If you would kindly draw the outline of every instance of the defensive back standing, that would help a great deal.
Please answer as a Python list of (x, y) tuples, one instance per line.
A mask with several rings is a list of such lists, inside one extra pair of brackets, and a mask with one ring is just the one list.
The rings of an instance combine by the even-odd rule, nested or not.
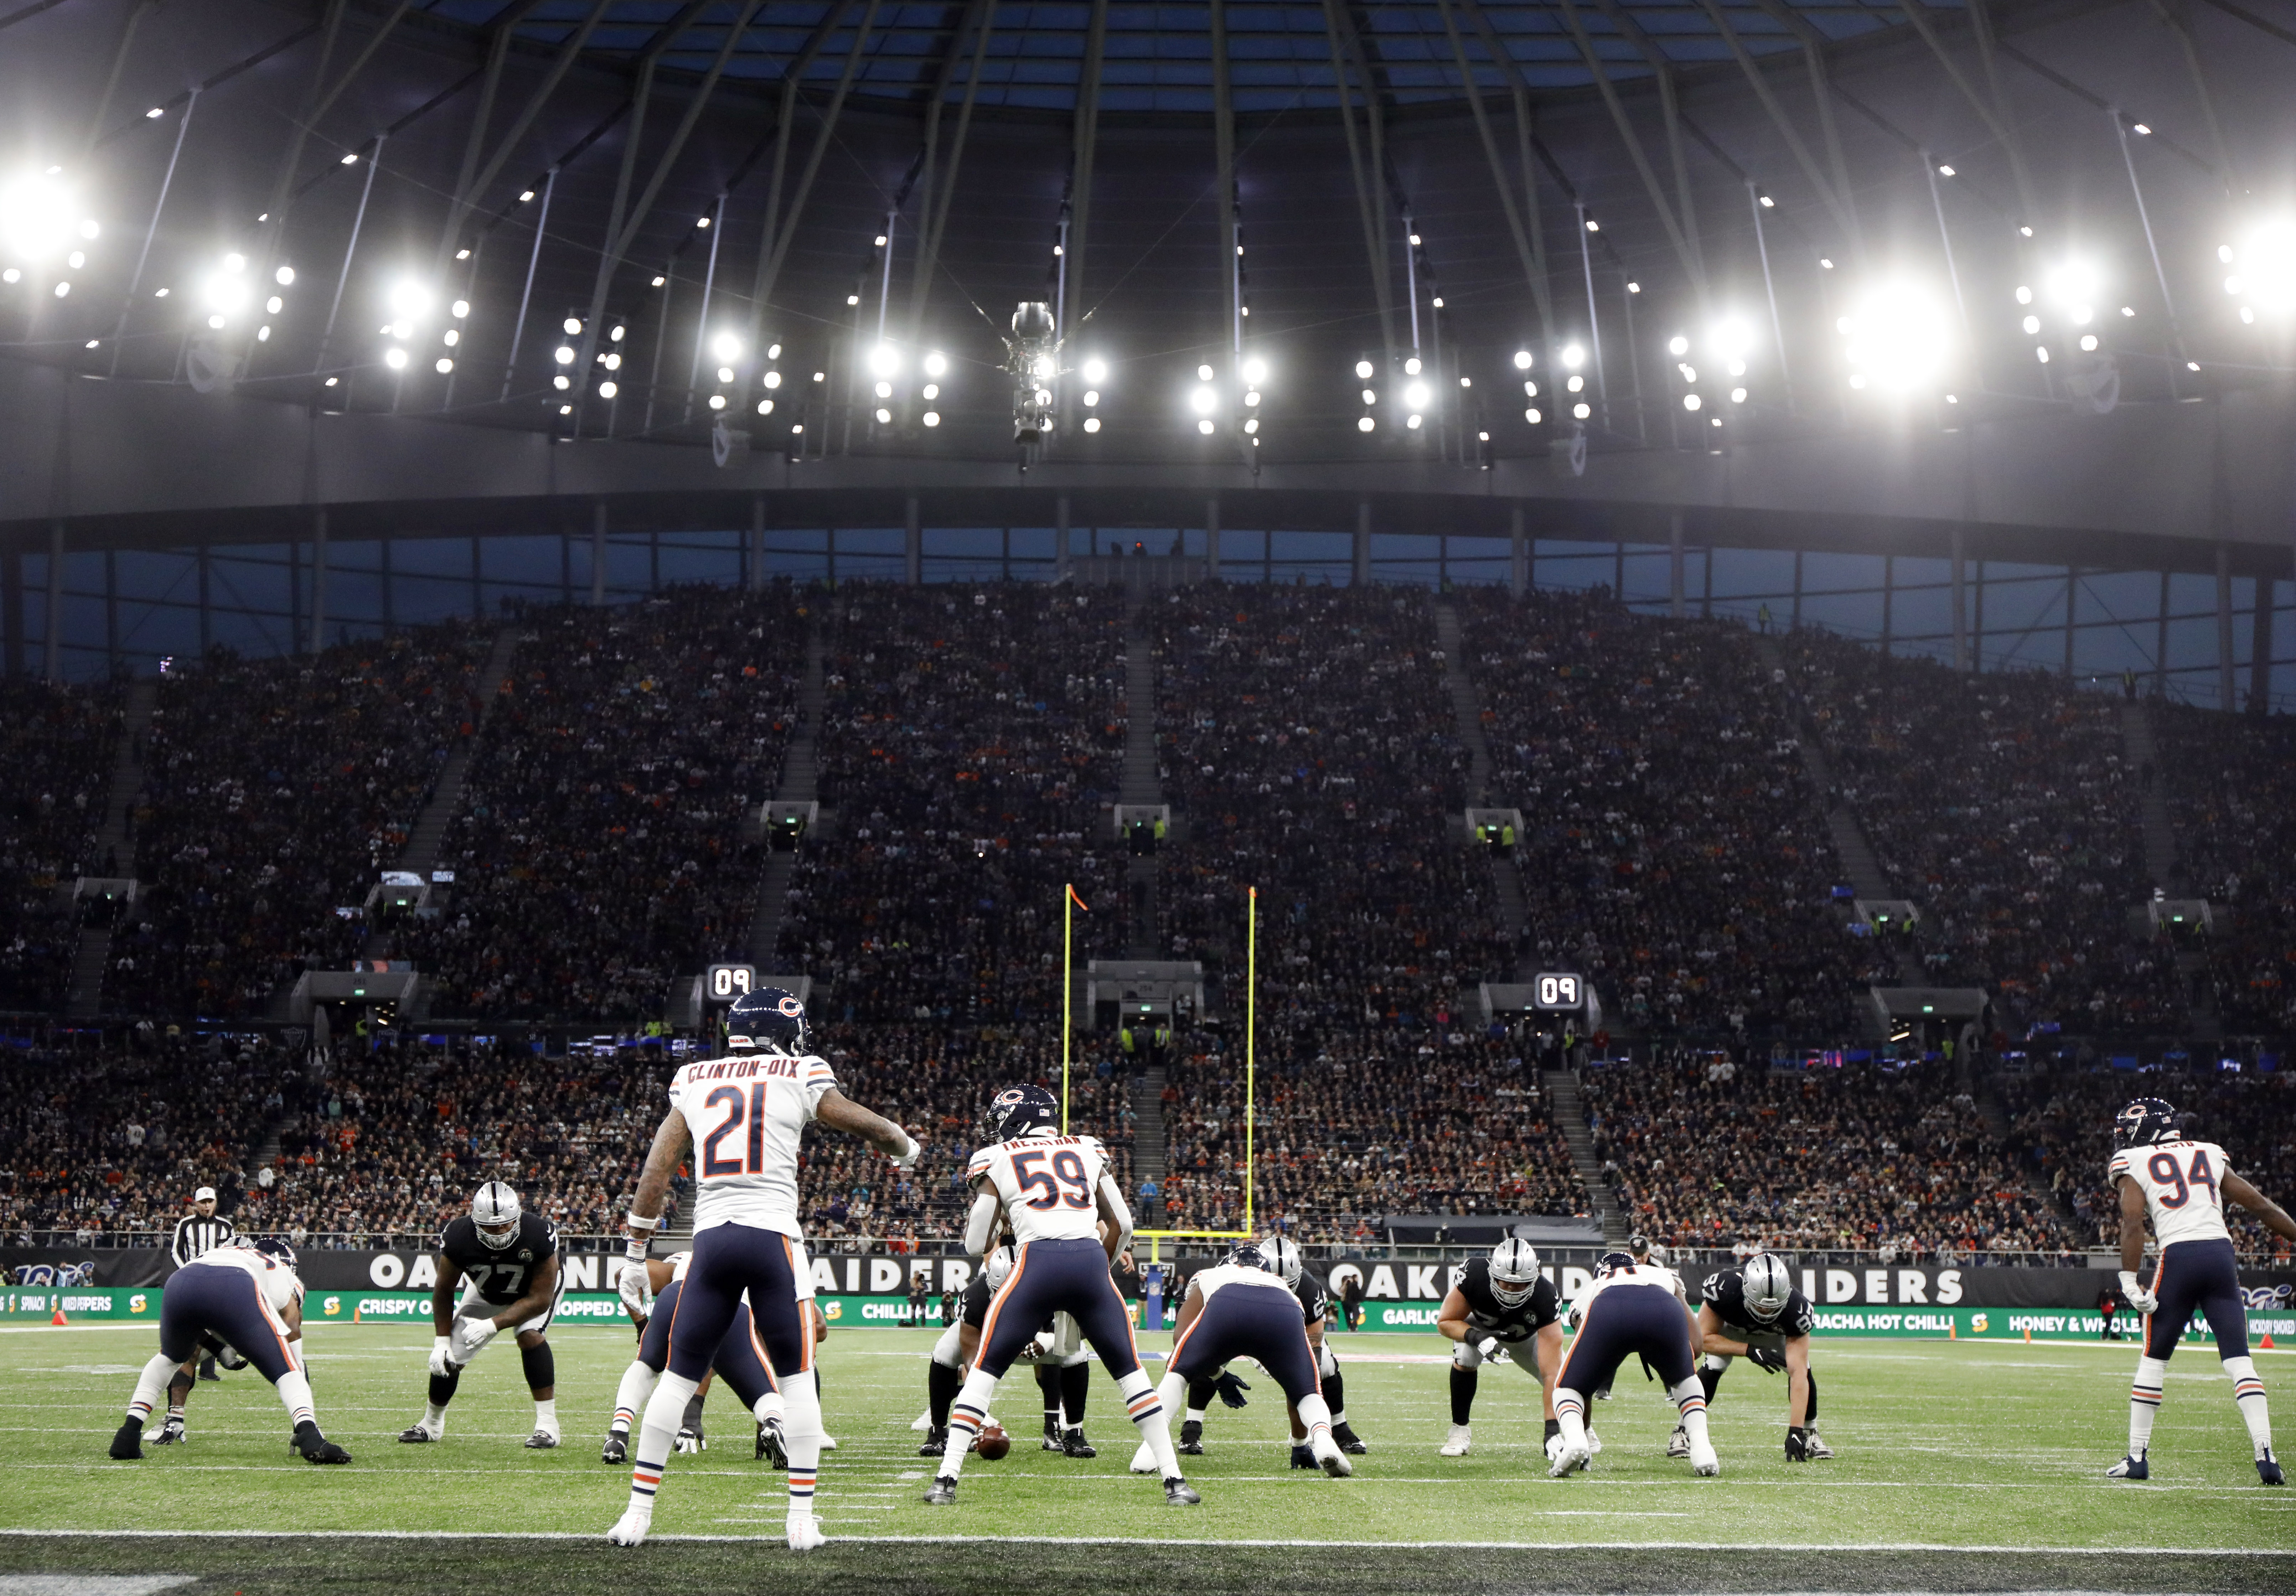
[[(2108, 1177), (2120, 1194), (2121, 1211), (2121, 1295), (2144, 1315), (2144, 1345), (2132, 1390), (2128, 1455), (2106, 1471), (2112, 1478), (2148, 1479), (2148, 1445), (2163, 1390), (2166, 1364), (2195, 1311), (2204, 1314), (2214, 1334), (2224, 1371), (2233, 1380), (2234, 1401), (2250, 1435), (2259, 1478), (2269, 1486), (2284, 1484), (2283, 1471), (2273, 1454), (2266, 1393), (2251, 1355), (2235, 1253), (2222, 1207), (2226, 1198), (2249, 1209), (2276, 1234), (2296, 1240), (2296, 1221), (2231, 1170), (2223, 1147), (2185, 1137), (2177, 1127), (2177, 1111), (2162, 1099), (2132, 1101), (2115, 1117), (2115, 1146)], [(2152, 1289), (2136, 1281), (2148, 1217), (2160, 1247)]]
[[(753, 1326), (785, 1405), (788, 1463), (787, 1542), (793, 1551), (819, 1546), (824, 1541), (813, 1508), (823, 1431), (817, 1387), (810, 1376), (813, 1329), (800, 1303), (798, 1164), (801, 1136), (808, 1121), (859, 1135), (905, 1168), (914, 1165), (922, 1149), (904, 1130), (841, 1095), (827, 1061), (804, 1052), (807, 1032), (803, 1003), (785, 989), (767, 987), (737, 1000), (727, 1013), (728, 1056), (682, 1066), (668, 1088), (671, 1106), (654, 1137), (629, 1215), (629, 1256), (640, 1265), (660, 1222), (671, 1175), (692, 1146), (696, 1191), (693, 1251), (668, 1329), (665, 1372), (647, 1402), (640, 1426), (629, 1504), (607, 1537), (613, 1544), (636, 1545), (648, 1533), (656, 1493), (686, 1406), (734, 1323), (737, 1306), (746, 1296)], [(644, 1311), (646, 1271), (625, 1267), (618, 1289), (633, 1311)]]

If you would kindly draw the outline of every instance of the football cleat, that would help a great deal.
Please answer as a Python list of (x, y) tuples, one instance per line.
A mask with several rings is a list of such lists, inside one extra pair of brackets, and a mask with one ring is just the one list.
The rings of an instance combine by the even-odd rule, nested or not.
[(608, 1543), (616, 1546), (635, 1547), (644, 1542), (651, 1526), (651, 1509), (632, 1505), (626, 1508), (625, 1511), (607, 1533)]
[(1062, 1450), (1060, 1419), (1055, 1415), (1048, 1413), (1045, 1418), (1041, 1445), (1041, 1451), (1056, 1452)]
[(2143, 1453), (2126, 1456), (2107, 1469), (2107, 1477), (2112, 1478), (2142, 1481), (2149, 1478), (2148, 1457)]
[(817, 1548), (825, 1543), (827, 1538), (820, 1526), (817, 1518), (812, 1512), (792, 1512), (787, 1516), (785, 1522), (786, 1541), (790, 1550), (801, 1551)]
[(921, 1412), (919, 1416), (911, 1424), (912, 1430), (922, 1433), (931, 1430), (934, 1427), (931, 1420), (930, 1408)]
[(1312, 1461), (1332, 1478), (1342, 1478), (1352, 1475), (1352, 1466), (1334, 1441), (1329, 1436), (1311, 1436), (1309, 1447)]
[(758, 1428), (756, 1457), (768, 1461), (775, 1469), (786, 1469), (789, 1465), (785, 1431), (780, 1417), (768, 1417)]
[(1157, 1473), (1157, 1465), (1151, 1446), (1144, 1440), (1138, 1446), (1129, 1465), (1129, 1471), (1134, 1474), (1145, 1476)]
[(324, 1437), (313, 1421), (305, 1420), (297, 1425), (290, 1444), (291, 1449), (310, 1463), (322, 1465), (348, 1464), (352, 1461), (350, 1454), (339, 1445)]
[(1600, 1455), (1603, 1449), (1603, 1444), (1596, 1432), (1590, 1426), (1586, 1432), (1587, 1447), (1590, 1458)]
[(561, 1436), (552, 1431), (537, 1428), (522, 1444), (525, 1448), (530, 1450), (554, 1450), (561, 1445)]
[(1362, 1441), (1347, 1423), (1341, 1422), (1332, 1426), (1332, 1438), (1343, 1453), (1360, 1456), (1367, 1452), (1367, 1445)]
[(1439, 1450), (1439, 1455), (1447, 1457), (1464, 1456), (1471, 1448), (1471, 1427), (1464, 1424), (1454, 1424), (1450, 1426), (1447, 1441)]
[(2271, 1486), (2279, 1486), (2285, 1483), (2283, 1470), (2269, 1447), (2264, 1449), (2262, 1454), (2254, 1459), (2261, 1484)]
[(1089, 1442), (1079, 1427), (1065, 1432), (1060, 1449), (1064, 1457), (1086, 1461), (1097, 1456), (1096, 1449)]
[(1168, 1506), (1184, 1506), (1199, 1504), (1201, 1501), (1201, 1495), (1180, 1476), (1167, 1477), (1163, 1482), (1165, 1501)]
[(939, 1457), (945, 1453), (948, 1433), (945, 1428), (934, 1428), (929, 1429), (918, 1453), (920, 1457)]
[(150, 1438), (152, 1445), (168, 1445), (184, 1440), (186, 1434), (184, 1421), (180, 1416), (169, 1415), (159, 1433)]
[(1292, 1445), (1290, 1454), (1290, 1467), (1294, 1469), (1313, 1469), (1319, 1466), (1312, 1449), (1308, 1444), (1303, 1442)]
[(1558, 1447), (1549, 1470), (1551, 1477), (1561, 1478), (1585, 1469), (1591, 1454), (1584, 1442), (1575, 1445), (1564, 1440)]
[(401, 1432), (397, 1439), (403, 1444), (424, 1444), (435, 1442), (440, 1439), (440, 1434), (419, 1423)]
[(923, 1497), (924, 1502), (929, 1505), (943, 1506), (954, 1504), (956, 1499), (957, 1479), (948, 1476), (940, 1476), (936, 1477)]
[(1201, 1420), (1184, 1420), (1179, 1439), (1176, 1446), (1177, 1453), (1186, 1455), (1202, 1455), (1203, 1450), (1201, 1440), (1203, 1426)]
[(602, 1448), (601, 1458), (602, 1462), (610, 1465), (619, 1465), (627, 1461), (627, 1436), (619, 1431), (610, 1431)]
[(1666, 1447), (1665, 1455), (1670, 1459), (1685, 1459), (1689, 1456), (1691, 1446), (1688, 1432), (1685, 1426), (1677, 1425), (1671, 1433)]
[(110, 1457), (117, 1461), (140, 1461), (144, 1455), (142, 1445), (143, 1422), (130, 1418), (121, 1425), (111, 1442)]
[(1720, 1472), (1718, 1460), (1710, 1442), (1693, 1441), (1689, 1455), (1695, 1476), (1705, 1477), (1717, 1477)]
[(838, 1451), (839, 1444), (835, 1437), (824, 1433), (820, 1437), (819, 1445), (822, 1452)]

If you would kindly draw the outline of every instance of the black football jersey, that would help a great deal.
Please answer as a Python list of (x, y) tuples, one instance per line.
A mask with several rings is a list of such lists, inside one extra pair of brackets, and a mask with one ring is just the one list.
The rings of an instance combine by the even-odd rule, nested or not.
[(1552, 1281), (1542, 1277), (1527, 1298), (1512, 1307), (1500, 1303), (1491, 1288), (1488, 1258), (1478, 1257), (1467, 1263), (1458, 1286), (1468, 1305), (1468, 1321), (1472, 1327), (1509, 1338), (1517, 1338), (1534, 1333), (1559, 1319), (1558, 1294)]
[(1808, 1336), (1814, 1327), (1814, 1309), (1809, 1300), (1799, 1289), (1791, 1291), (1785, 1307), (1770, 1322), (1755, 1318), (1746, 1302), (1742, 1273), (1734, 1270), (1722, 1270), (1709, 1275), (1702, 1289), (1702, 1304), (1711, 1307), (1726, 1325), (1774, 1333), (1791, 1338)]
[(474, 1220), (466, 1213), (451, 1222), (442, 1235), (441, 1249), (448, 1260), (476, 1285), (483, 1301), (505, 1306), (524, 1297), (536, 1270), (559, 1252), (559, 1240), (554, 1225), (536, 1214), (521, 1211), (517, 1236), (511, 1245), (498, 1248), (487, 1245), (479, 1236)]
[(993, 1296), (983, 1273), (976, 1272), (972, 1277), (964, 1293), (962, 1322), (978, 1330), (983, 1327), (987, 1311)]
[(1310, 1274), (1303, 1270), (1298, 1282), (1293, 1290), (1302, 1307), (1304, 1325), (1313, 1326), (1329, 1317), (1329, 1303), (1324, 1288)]

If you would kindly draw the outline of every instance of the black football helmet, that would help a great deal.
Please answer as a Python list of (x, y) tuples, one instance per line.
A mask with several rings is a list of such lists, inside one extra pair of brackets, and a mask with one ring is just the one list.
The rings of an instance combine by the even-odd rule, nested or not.
[(1257, 1243), (1248, 1241), (1239, 1243), (1232, 1248), (1224, 1262), (1246, 1268), (1272, 1273), (1266, 1256)]
[(989, 1117), (1000, 1142), (1018, 1139), (1039, 1129), (1057, 1129), (1062, 1119), (1059, 1102), (1046, 1089), (1034, 1084), (1007, 1087), (997, 1094), (990, 1105)]
[(2122, 1149), (2150, 1144), (2175, 1138), (2178, 1130), (2178, 1116), (2172, 1105), (2158, 1098), (2137, 1098), (2120, 1109), (2114, 1120), (2115, 1147)]
[(1603, 1254), (1597, 1261), (1595, 1273), (1598, 1277), (1607, 1278), (1636, 1267), (1636, 1261), (1630, 1253), (1620, 1250), (1611, 1250)]
[(291, 1269), (296, 1268), (298, 1264), (297, 1256), (291, 1245), (283, 1237), (271, 1236), (253, 1239), (249, 1244), (252, 1249)]
[(782, 987), (766, 986), (737, 998), (727, 1011), (726, 1024), (729, 1049), (761, 1049), (796, 1057), (804, 1053), (810, 1035), (804, 1004), (794, 994)]

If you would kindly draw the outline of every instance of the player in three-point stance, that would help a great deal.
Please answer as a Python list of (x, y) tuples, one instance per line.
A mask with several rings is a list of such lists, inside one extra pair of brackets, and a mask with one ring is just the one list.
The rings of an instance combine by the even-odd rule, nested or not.
[[(1353, 1467), (1333, 1437), (1330, 1410), (1321, 1392), (1316, 1355), (1306, 1331), (1300, 1299), (1257, 1245), (1248, 1241), (1236, 1246), (1221, 1263), (1192, 1275), (1177, 1314), (1173, 1348), (1160, 1393), (1167, 1408), (1179, 1404), (1189, 1384), (1215, 1376), (1229, 1361), (1242, 1356), (1257, 1362), (1279, 1385), (1304, 1436), (1294, 1450), (1304, 1446), (1315, 1465), (1333, 1477), (1347, 1477)], [(1156, 1465), (1151, 1445), (1144, 1442), (1130, 1465), (1134, 1473), (1144, 1473)]]
[(1010, 1273), (1013, 1260), (1012, 1248), (1001, 1245), (989, 1252), (972, 1276), (964, 1290), (959, 1317), (946, 1329), (931, 1351), (928, 1369), (928, 1405), (922, 1427), (927, 1431), (919, 1455), (939, 1460), (947, 1446), (950, 1412), (975, 1358), (989, 1305)]
[[(1783, 1259), (1767, 1252), (1752, 1255), (1740, 1271), (1717, 1271), (1703, 1282), (1698, 1321), (1703, 1356), (1699, 1378), (1710, 1407), (1721, 1377), (1735, 1356), (1744, 1356), (1768, 1372), (1788, 1375), (1788, 1427), (1784, 1454), (1789, 1461), (1823, 1461), (1835, 1455), (1816, 1431), (1817, 1392), (1814, 1371), (1809, 1367), (1810, 1334), (1815, 1323), (1814, 1307), (1805, 1294), (1792, 1285), (1791, 1273)], [(1669, 1446), (1669, 1456), (1687, 1456), (1687, 1434), (1678, 1427)]]
[[(627, 1268), (644, 1267), (652, 1300), (650, 1311), (632, 1314), (640, 1332), (640, 1349), (624, 1373), (617, 1393), (616, 1406), (602, 1451), (602, 1461), (614, 1466), (627, 1462), (630, 1428), (645, 1406), (667, 1363), (668, 1337), (692, 1254), (682, 1252)], [(774, 1387), (747, 1304), (737, 1304), (729, 1330), (712, 1359), (712, 1368), (750, 1411), (756, 1423), (756, 1456), (786, 1466), (783, 1400)], [(706, 1446), (701, 1425), (701, 1392), (699, 1387), (682, 1417), (674, 1448), (680, 1453), (697, 1453)], [(809, 1294), (810, 1281), (801, 1271), (800, 1283)]]
[[(1502, 1355), (1542, 1385), (1547, 1440), (1560, 1435), (1554, 1391), (1562, 1360), (1563, 1335), (1557, 1292), (1552, 1281), (1542, 1276), (1535, 1248), (1516, 1237), (1498, 1242), (1488, 1258), (1470, 1259), (1438, 1311), (1438, 1329), (1456, 1345), (1449, 1378), (1452, 1421), (1440, 1456), (1465, 1455), (1472, 1444), (1470, 1420), (1480, 1366)], [(1601, 1444), (1589, 1431), (1588, 1446), (1598, 1453)]]
[[(686, 1405), (734, 1325), (736, 1309), (745, 1296), (769, 1371), (784, 1403), (789, 1500), (785, 1527), (789, 1547), (800, 1551), (824, 1543), (813, 1503), (824, 1434), (817, 1387), (812, 1374), (813, 1323), (804, 1289), (798, 1180), (800, 1138), (809, 1121), (858, 1135), (906, 1169), (922, 1150), (905, 1130), (844, 1097), (826, 1060), (805, 1052), (808, 1032), (803, 1003), (785, 989), (767, 986), (736, 1000), (726, 1013), (727, 1056), (684, 1065), (672, 1078), (668, 1110), (652, 1144), (629, 1213), (628, 1257), (642, 1264), (663, 1209), (670, 1178), (692, 1146), (696, 1189), (692, 1255), (668, 1332), (666, 1367), (640, 1420), (629, 1504), (607, 1535), (613, 1544), (636, 1546), (650, 1530), (655, 1497)], [(627, 1307), (644, 1311), (645, 1271), (624, 1267), (617, 1287)]]
[[(2259, 1478), (2268, 1486), (2284, 1484), (2284, 1474), (2273, 1453), (2266, 1392), (2249, 1352), (2246, 1319), (2233, 1241), (2222, 1209), (2226, 1199), (2253, 1212), (2274, 1233), (2296, 1241), (2296, 1220), (2231, 1170), (2223, 1147), (2182, 1135), (2175, 1109), (2161, 1100), (2145, 1097), (2127, 1104), (2114, 1118), (2115, 1147), (2108, 1176), (2119, 1192), (2121, 1213), (2120, 1295), (2144, 1316), (2144, 1346), (2132, 1389), (2128, 1454), (2106, 1471), (2111, 1477), (2138, 1480), (2149, 1478), (2148, 1447), (2164, 1384), (2166, 1364), (2196, 1310), (2206, 1316), (2252, 1445)], [(2151, 1289), (2137, 1281), (2148, 1216), (2160, 1248)]]
[[(1256, 1243), (1269, 1271), (1278, 1276), (1295, 1297), (1301, 1312), (1304, 1332), (1316, 1356), (1320, 1392), (1330, 1412), (1332, 1437), (1343, 1453), (1363, 1454), (1368, 1448), (1349, 1427), (1345, 1412), (1344, 1380), (1326, 1332), (1332, 1306), (1324, 1287), (1306, 1271), (1298, 1244), (1278, 1233)], [(1215, 1395), (1233, 1408), (1247, 1405), (1249, 1385), (1230, 1373), (1216, 1369), (1189, 1380), (1184, 1420), (1175, 1452), (1183, 1456), (1202, 1454), (1203, 1420)], [(1308, 1442), (1307, 1432), (1294, 1412), (1292, 1467), (1308, 1469), (1320, 1467)]]
[(160, 1351), (144, 1368), (125, 1420), (111, 1441), (110, 1455), (119, 1461), (140, 1459), (144, 1425), (175, 1374), (199, 1349), (202, 1337), (215, 1336), (236, 1349), (274, 1385), (292, 1424), (291, 1447), (315, 1464), (348, 1463), (350, 1454), (324, 1436), (316, 1424), (311, 1390), (299, 1352), (303, 1289), (296, 1273), (293, 1251), (284, 1241), (233, 1242), (207, 1252), (168, 1277), (160, 1322)]
[(1549, 1472), (1558, 1478), (1584, 1469), (1592, 1453), (1584, 1421), (1589, 1392), (1606, 1387), (1625, 1358), (1638, 1355), (1652, 1366), (1678, 1409), (1690, 1438), (1688, 1455), (1697, 1476), (1718, 1475), (1718, 1461), (1708, 1435), (1705, 1397), (1694, 1371), (1695, 1324), (1681, 1297), (1678, 1280), (1671, 1270), (1653, 1264), (1638, 1264), (1626, 1252), (1609, 1252), (1598, 1262), (1596, 1276), (1571, 1304), (1568, 1317), (1576, 1330), (1562, 1365), (1554, 1398), (1562, 1435)]
[[(512, 1330), (535, 1409), (535, 1429), (523, 1445), (535, 1451), (555, 1448), (562, 1438), (554, 1404), (554, 1356), (545, 1336), (564, 1292), (556, 1231), (545, 1218), (523, 1212), (517, 1193), (505, 1183), (490, 1180), (473, 1195), (470, 1211), (449, 1224), (442, 1234), (432, 1300), (434, 1338), (425, 1414), (398, 1438), (407, 1445), (438, 1442), (446, 1433), (446, 1410), (458, 1388), (463, 1370), (504, 1330)], [(468, 1281), (458, 1303), (455, 1289)]]
[(991, 1103), (997, 1142), (975, 1152), (968, 1165), (968, 1181), (975, 1193), (965, 1232), (966, 1250), (977, 1259), (988, 1252), (1001, 1215), (1017, 1241), (1015, 1265), (987, 1311), (977, 1358), (952, 1411), (939, 1470), (924, 1500), (931, 1505), (953, 1504), (964, 1457), (981, 1425), (998, 1381), (1053, 1314), (1068, 1313), (1099, 1355), (1162, 1477), (1168, 1505), (1194, 1504), (1201, 1500), (1183, 1477), (1173, 1453), (1165, 1407), (1139, 1362), (1128, 1310), (1109, 1272), (1132, 1237), (1133, 1219), (1096, 1139), (1060, 1134), (1060, 1106), (1047, 1091), (1034, 1085), (1006, 1088)]

